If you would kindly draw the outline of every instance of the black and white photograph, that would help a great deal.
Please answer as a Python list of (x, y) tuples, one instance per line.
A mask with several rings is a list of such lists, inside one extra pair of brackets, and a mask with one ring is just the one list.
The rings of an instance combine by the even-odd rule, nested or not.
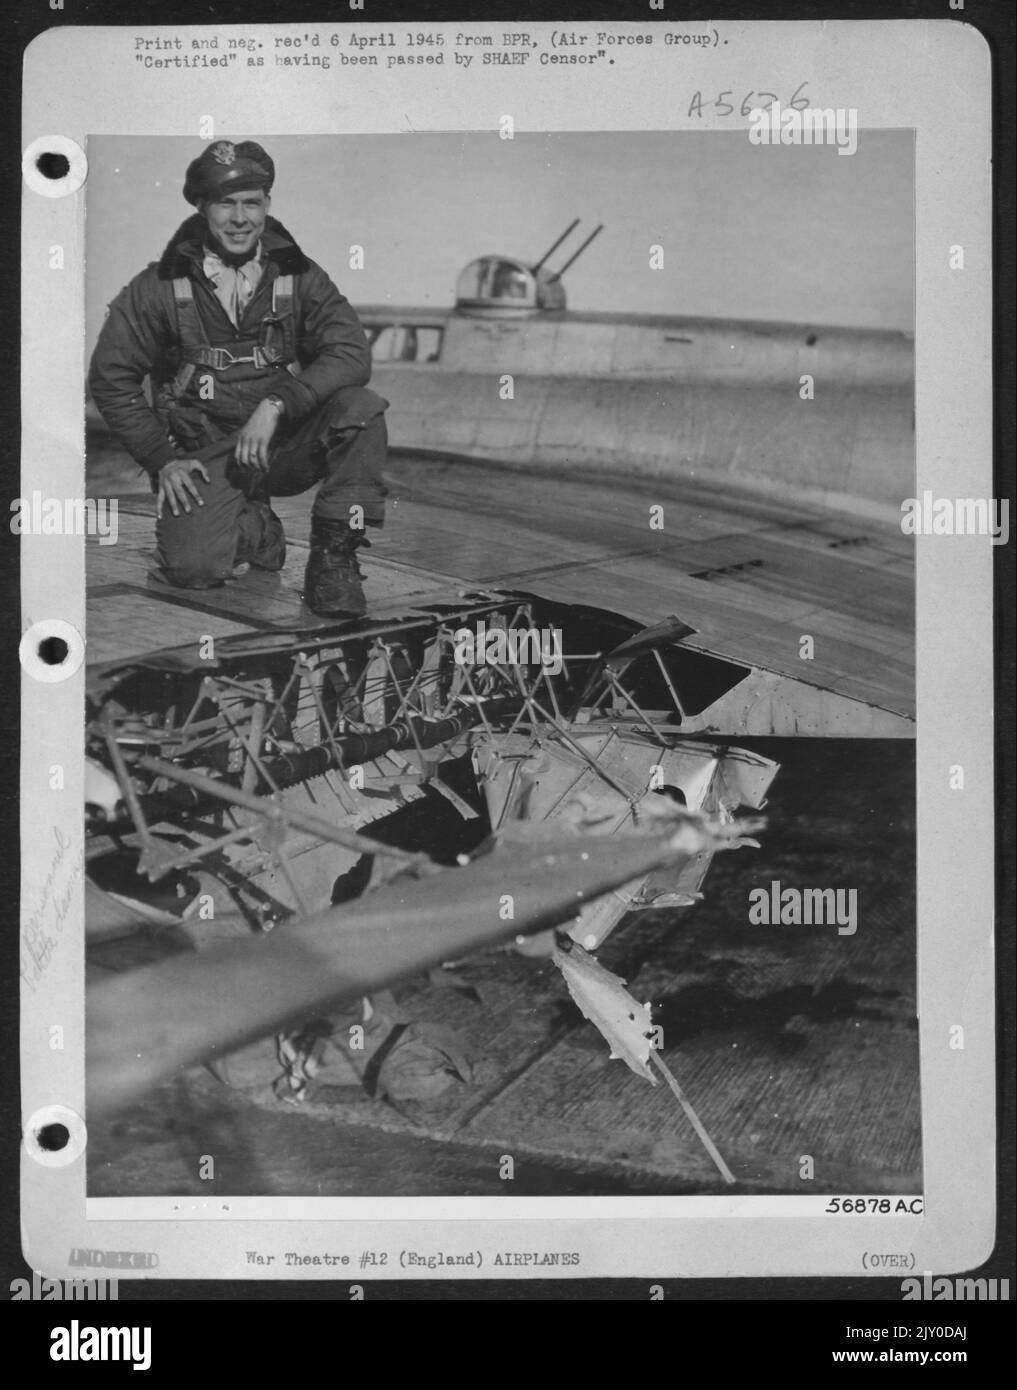
[[(913, 492), (913, 140), (909, 132), (859, 132), (850, 160), (819, 144), (761, 152), (740, 133), (521, 134), (493, 168), (489, 136), (91, 141), (86, 231), (89, 330), (88, 488), (109, 533), (89, 538), (86, 814), (91, 1195), (432, 1194), (921, 1192), (915, 956), (913, 572), (892, 499)], [(120, 286), (129, 257), (148, 265)]]

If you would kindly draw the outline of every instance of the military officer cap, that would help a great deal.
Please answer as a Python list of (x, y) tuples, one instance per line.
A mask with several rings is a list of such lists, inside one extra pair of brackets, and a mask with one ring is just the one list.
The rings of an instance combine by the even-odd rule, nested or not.
[(260, 145), (252, 141), (236, 143), (220, 140), (212, 143), (188, 166), (183, 192), (186, 200), (195, 207), (201, 200), (210, 201), (240, 189), (261, 188), (268, 192), (273, 185), (275, 172), (273, 161)]

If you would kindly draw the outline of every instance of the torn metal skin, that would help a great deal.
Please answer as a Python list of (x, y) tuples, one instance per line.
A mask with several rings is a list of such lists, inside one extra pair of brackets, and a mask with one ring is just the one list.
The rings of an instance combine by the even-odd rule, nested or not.
[[(675, 617), (642, 631), (613, 619), (598, 625), (596, 610), (549, 610), (527, 595), (475, 594), (394, 621), (221, 641), (211, 662), (177, 650), (91, 673), (87, 750), (87, 939), (93, 949), (139, 935), (155, 946), (142, 968), (108, 968), (88, 994), (89, 1104), (94, 1113), (110, 1114), (167, 1076), (200, 1062), (216, 1065), (251, 1040), (276, 1034), (289, 1097), (299, 1099), (314, 1075), (315, 1040), (303, 1026), (312, 1015), (367, 1021), (373, 996), (396, 981), (497, 944), (553, 957), (569, 979), (568, 944), (581, 958), (597, 950), (626, 913), (641, 908), (695, 904), (714, 852), (747, 844), (762, 822), (737, 815), (761, 809), (777, 765), (752, 752), (700, 742), (683, 731), (697, 707), (680, 641), (690, 630)], [(454, 633), (482, 621), (487, 631), (556, 629), (561, 635), (562, 666), (503, 664), (483, 650), (466, 662)], [(427, 852), (404, 827), (406, 809), (420, 803), (453, 808), (464, 845)], [(588, 1016), (611, 1039), (595, 1009)], [(638, 1071), (653, 1080), (644, 1055)]]

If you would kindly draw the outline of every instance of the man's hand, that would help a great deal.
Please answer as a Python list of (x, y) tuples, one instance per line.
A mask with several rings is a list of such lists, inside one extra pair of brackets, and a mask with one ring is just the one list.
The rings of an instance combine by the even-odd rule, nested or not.
[(173, 459), (158, 471), (158, 486), (156, 502), (156, 517), (161, 518), (164, 503), (168, 502), (173, 516), (180, 516), (179, 507), (189, 514), (191, 509), (189, 498), (193, 498), (198, 506), (205, 505), (191, 474), (199, 472), (207, 484), (211, 481), (208, 471), (200, 461), (193, 459)]
[(234, 453), (236, 463), (262, 471), (267, 470), (270, 445), (280, 418), (278, 410), (267, 401), (261, 401), (240, 431)]

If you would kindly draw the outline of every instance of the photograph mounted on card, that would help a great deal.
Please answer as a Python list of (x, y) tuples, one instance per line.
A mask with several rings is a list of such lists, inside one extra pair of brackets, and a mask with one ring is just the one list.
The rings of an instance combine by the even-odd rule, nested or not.
[[(1004, 514), (991, 500), (989, 404), (976, 386), (988, 351), (987, 57), (974, 33), (956, 24), (729, 26), (650, 23), (206, 26), (52, 31), (30, 46), (25, 74), (23, 494), (10, 507), (24, 553), (23, 958), (24, 1218), (32, 1267), (66, 1279), (76, 1250), (128, 1277), (298, 1278), (707, 1276), (886, 1273), (872, 1253), (893, 1249), (904, 1271), (975, 1264), (992, 1227), (991, 801), (979, 790), (991, 751), (991, 708), (976, 695), (991, 657), (984, 600)], [(912, 525), (924, 495), (955, 500), (951, 533)], [(968, 125), (945, 136), (937, 74), (948, 72)], [(922, 80), (900, 82), (915, 42), (927, 46)], [(119, 82), (102, 93), (80, 80), (99, 61)]]

